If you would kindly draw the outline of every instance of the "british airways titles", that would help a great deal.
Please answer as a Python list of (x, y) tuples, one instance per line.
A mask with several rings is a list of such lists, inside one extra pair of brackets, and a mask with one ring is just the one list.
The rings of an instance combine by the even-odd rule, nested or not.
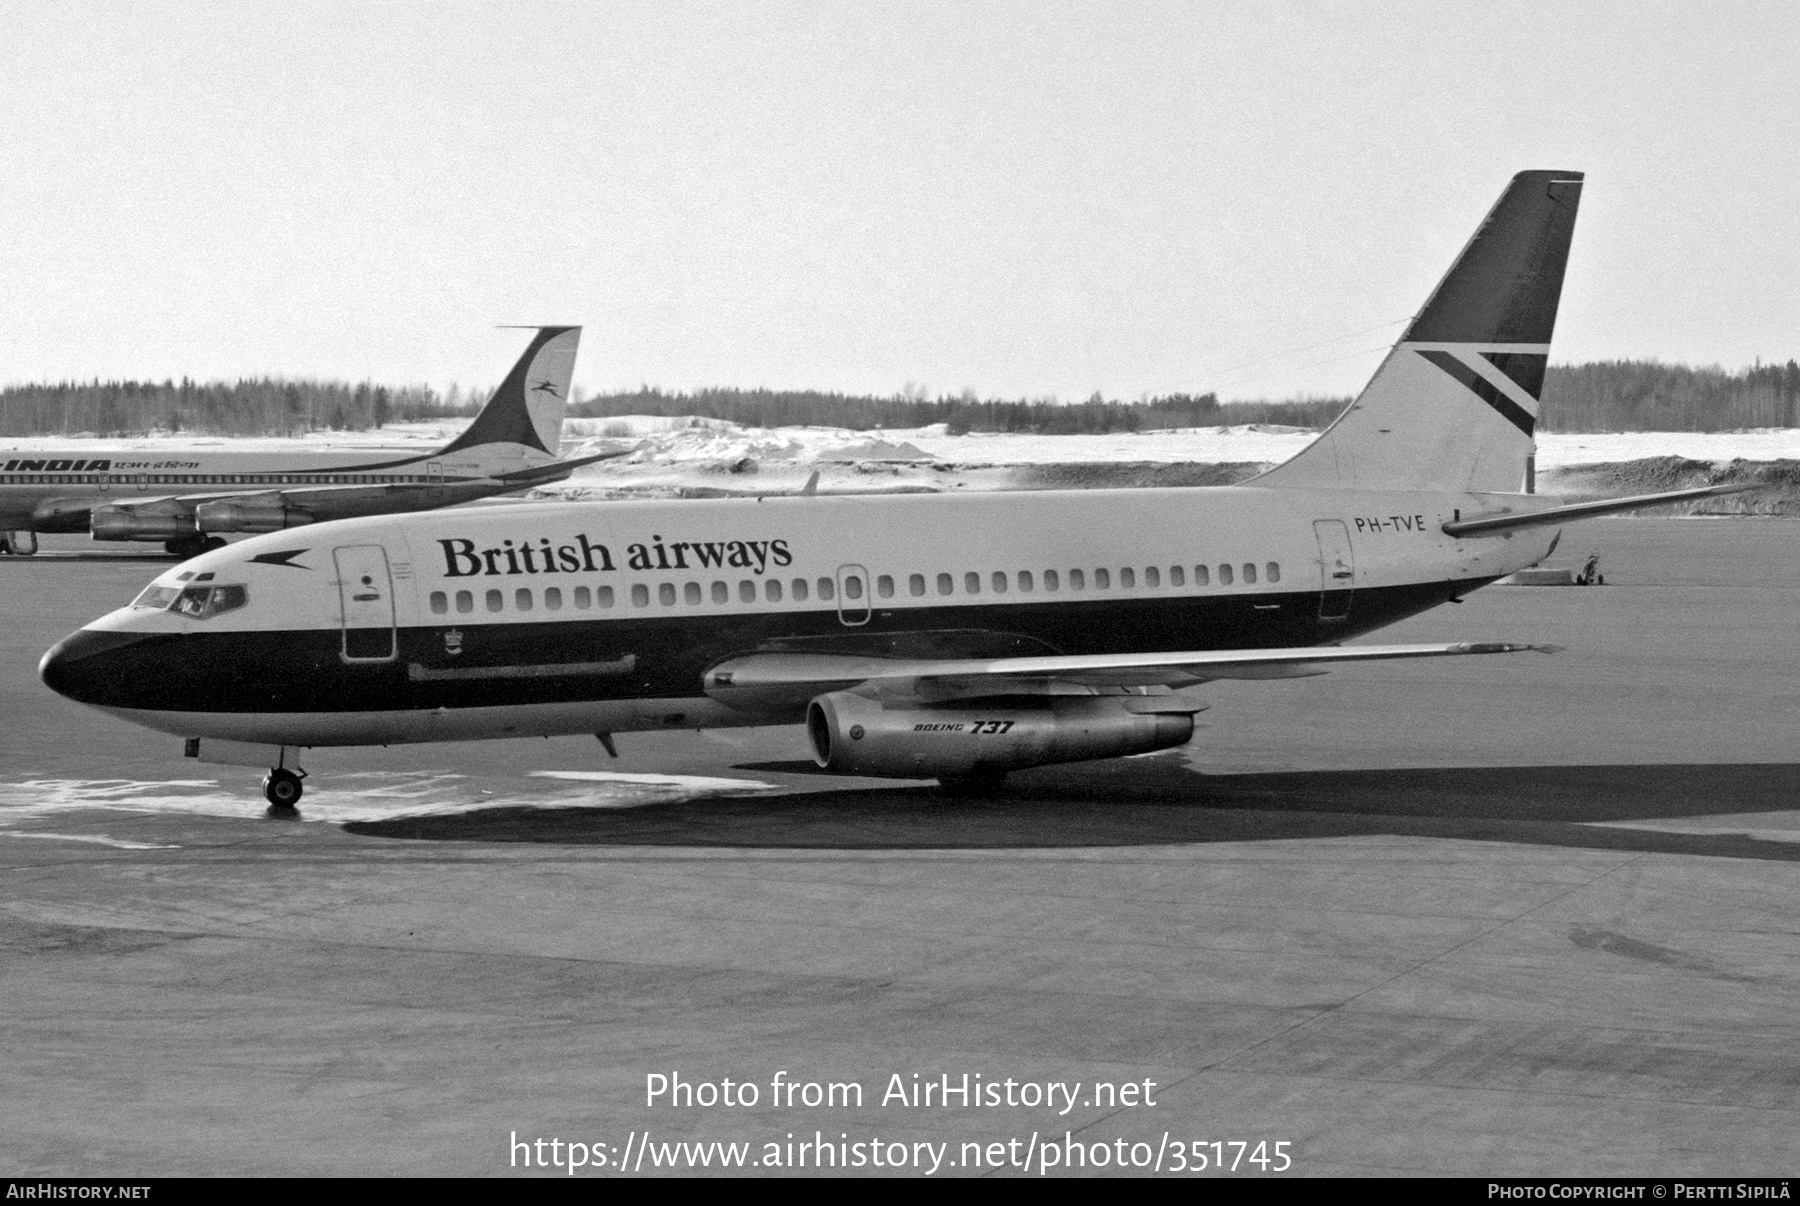
[[(508, 539), (498, 547), (477, 549), (473, 541), (463, 538), (438, 539), (444, 557), (445, 577), (595, 572), (615, 571), (617, 567), (611, 550), (606, 544), (591, 542), (585, 533), (576, 535), (573, 543), (554, 544), (548, 536), (518, 543)], [(653, 535), (650, 543), (634, 543), (626, 546), (626, 568), (642, 571), (736, 568), (760, 575), (771, 565), (784, 568), (793, 562), (786, 540), (702, 542), (665, 542), (660, 535)]]

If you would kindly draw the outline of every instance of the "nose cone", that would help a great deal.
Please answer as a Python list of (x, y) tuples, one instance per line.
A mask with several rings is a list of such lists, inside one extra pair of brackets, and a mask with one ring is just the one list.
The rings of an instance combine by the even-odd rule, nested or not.
[(48, 650), (40, 661), (39, 672), (44, 683), (59, 694), (85, 704), (106, 705), (118, 696), (124, 683), (124, 649), (145, 639), (145, 634), (125, 632), (79, 630)]

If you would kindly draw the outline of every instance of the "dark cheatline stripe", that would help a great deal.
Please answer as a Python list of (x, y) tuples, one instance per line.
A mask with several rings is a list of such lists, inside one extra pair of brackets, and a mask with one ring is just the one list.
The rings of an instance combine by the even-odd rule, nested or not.
[(1443, 351), (1422, 350), (1417, 353), (1447, 373), (1493, 408), (1528, 437), (1534, 433), (1535, 418), (1502, 394), (1499, 390), (1451, 354)]
[[(70, 699), (107, 706), (202, 712), (356, 712), (688, 697), (699, 694), (705, 669), (730, 656), (770, 651), (935, 658), (995, 657), (1185, 649), (1296, 646), (1349, 639), (1468, 593), (1481, 582), (1460, 581), (1357, 588), (1347, 622), (1321, 626), (1319, 591), (1161, 596), (874, 611), (868, 626), (846, 630), (832, 611), (501, 624), (439, 624), (398, 629), (393, 661), (344, 663), (340, 630), (144, 633), (75, 632), (45, 662), (44, 683)], [(603, 665), (567, 662), (570, 649), (578, 649)]]
[(1546, 371), (1547, 355), (1542, 353), (1498, 352), (1485, 352), (1482, 356), (1534, 398), (1541, 400), (1543, 383)]

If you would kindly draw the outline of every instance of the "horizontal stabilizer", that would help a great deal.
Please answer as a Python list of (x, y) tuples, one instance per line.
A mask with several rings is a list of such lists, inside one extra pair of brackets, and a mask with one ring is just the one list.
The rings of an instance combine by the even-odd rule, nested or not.
[(1565, 505), (1541, 511), (1503, 513), (1459, 519), (1443, 524), (1442, 531), (1452, 536), (1493, 534), (1530, 527), (1559, 524), (1580, 519), (1713, 496), (1737, 493), (1756, 488), (1750, 484), (1731, 484)]
[(626, 449), (610, 451), (584, 457), (563, 460), (531, 466), (527, 468), (493, 475), (495, 480), (513, 482), (524, 484), (536, 481), (558, 480), (567, 476), (573, 469), (590, 464), (631, 455), (639, 449), (635, 447)]

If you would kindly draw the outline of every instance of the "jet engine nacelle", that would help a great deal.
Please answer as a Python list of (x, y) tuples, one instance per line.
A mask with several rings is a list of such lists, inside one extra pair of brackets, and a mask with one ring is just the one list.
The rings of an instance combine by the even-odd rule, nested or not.
[(89, 529), (93, 539), (105, 541), (165, 541), (197, 534), (193, 520), (182, 514), (145, 513), (113, 508), (97, 508), (91, 513)]
[(210, 532), (268, 533), (313, 523), (315, 518), (307, 512), (278, 504), (258, 503), (251, 500), (224, 499), (200, 504), (196, 509), (196, 518), (199, 529)]
[(1167, 699), (1111, 696), (1010, 696), (933, 705), (884, 706), (881, 702), (850, 692), (836, 692), (815, 697), (808, 706), (807, 731), (818, 766), (837, 773), (900, 778), (965, 778), (1047, 764), (1139, 754), (1185, 744), (1194, 732), (1192, 712), (1148, 712)]

